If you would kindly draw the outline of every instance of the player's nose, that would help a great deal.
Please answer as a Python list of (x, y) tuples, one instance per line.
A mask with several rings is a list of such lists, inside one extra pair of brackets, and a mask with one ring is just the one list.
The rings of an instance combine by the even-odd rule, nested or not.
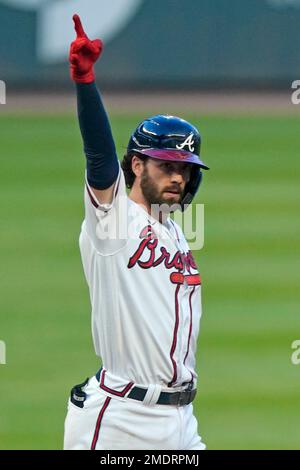
[(175, 183), (179, 185), (182, 185), (184, 181), (182, 173), (178, 171), (173, 171), (172, 175), (171, 176), (171, 181), (173, 184)]

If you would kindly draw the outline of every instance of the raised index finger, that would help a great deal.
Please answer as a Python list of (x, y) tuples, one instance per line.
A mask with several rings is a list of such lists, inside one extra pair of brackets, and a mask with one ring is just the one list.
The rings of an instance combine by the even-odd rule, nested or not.
[(87, 36), (83, 28), (79, 15), (75, 14), (73, 17), (74, 24), (75, 26), (75, 30), (77, 34), (77, 38), (86, 37), (88, 37)]

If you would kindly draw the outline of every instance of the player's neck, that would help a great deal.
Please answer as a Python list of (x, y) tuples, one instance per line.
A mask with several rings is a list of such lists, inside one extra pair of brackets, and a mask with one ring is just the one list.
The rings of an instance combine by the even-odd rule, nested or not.
[(130, 192), (129, 194), (129, 198), (134, 202), (139, 205), (152, 217), (162, 224), (164, 224), (169, 216), (169, 214), (168, 213), (164, 213), (160, 211), (153, 211), (150, 204), (148, 202), (144, 197), (141, 191), (140, 192), (137, 188), (133, 187)]

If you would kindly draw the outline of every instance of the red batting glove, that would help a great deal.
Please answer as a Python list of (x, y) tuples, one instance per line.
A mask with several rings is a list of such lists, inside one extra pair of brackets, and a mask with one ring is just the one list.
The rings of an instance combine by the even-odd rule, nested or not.
[(72, 80), (78, 83), (92, 83), (95, 79), (95, 75), (93, 66), (100, 56), (103, 49), (103, 42), (99, 39), (91, 41), (87, 36), (82, 26), (80, 18), (78, 15), (74, 15), (73, 19), (77, 36), (76, 40), (71, 44), (69, 57), (70, 63), (70, 72)]

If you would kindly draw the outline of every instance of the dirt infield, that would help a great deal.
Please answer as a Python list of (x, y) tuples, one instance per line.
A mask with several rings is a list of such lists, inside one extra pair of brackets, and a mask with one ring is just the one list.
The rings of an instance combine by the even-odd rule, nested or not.
[[(158, 91), (146, 92), (103, 92), (104, 101), (108, 110), (117, 114), (124, 114), (140, 112), (144, 111), (148, 113), (174, 113), (178, 111), (187, 113), (208, 114), (258, 114), (291, 115), (300, 114), (300, 105), (293, 105), (291, 99), (291, 89), (284, 92), (231, 92), (222, 91), (215, 92), (211, 91), (207, 92), (162, 92)], [(73, 112), (76, 106), (75, 95), (58, 93), (11, 93), (7, 93), (6, 105), (0, 105), (0, 114), (13, 113), (64, 113)]]

